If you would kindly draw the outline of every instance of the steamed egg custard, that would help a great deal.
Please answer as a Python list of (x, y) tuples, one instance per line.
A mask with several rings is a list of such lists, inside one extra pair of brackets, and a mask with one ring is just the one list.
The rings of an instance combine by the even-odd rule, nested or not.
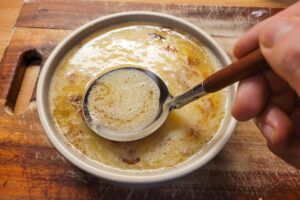
[[(49, 94), (50, 109), (53, 121), (58, 131), (63, 137), (68, 145), (83, 156), (101, 166), (135, 173), (168, 169), (179, 166), (195, 156), (208, 144), (217, 133), (225, 116), (227, 97), (228, 93), (224, 90), (206, 96), (183, 107), (172, 111), (163, 125), (151, 135), (139, 140), (128, 142), (117, 142), (106, 139), (93, 132), (85, 122), (82, 111), (82, 103), (85, 92), (93, 80), (105, 73), (114, 69), (131, 66), (150, 70), (159, 76), (167, 85), (171, 95), (175, 96), (183, 93), (201, 82), (209, 75), (219, 69), (220, 64), (208, 48), (192, 37), (179, 30), (157, 24), (137, 23), (131, 23), (110, 27), (90, 35), (75, 46), (66, 54), (57, 67), (52, 78)], [(100, 86), (94, 95), (94, 100), (102, 103), (93, 111), (95, 118), (99, 118), (99, 123), (119, 131), (128, 131), (130, 127), (147, 123), (152, 120), (158, 103), (155, 99), (159, 96), (154, 85), (149, 84), (141, 74), (137, 74), (125, 84), (120, 84), (127, 78), (126, 74), (119, 74), (118, 78), (107, 76), (105, 82), (109, 85), (99, 82)], [(117, 96), (112, 91), (118, 89), (122, 95)], [(148, 101), (139, 99), (139, 97), (147, 96)], [(129, 93), (125, 90), (129, 88), (135, 88)], [(109, 98), (102, 98), (109, 94)], [(126, 101), (120, 101), (121, 97)]]
[(144, 73), (140, 71), (132, 69), (124, 69), (122, 70), (115, 70), (97, 79), (95, 84), (92, 87), (88, 96), (87, 107), (92, 120), (91, 125), (95, 127), (99, 126), (119, 133), (135, 131), (141, 130), (154, 121), (159, 112), (159, 105), (160, 91), (156, 83), (148, 76)]

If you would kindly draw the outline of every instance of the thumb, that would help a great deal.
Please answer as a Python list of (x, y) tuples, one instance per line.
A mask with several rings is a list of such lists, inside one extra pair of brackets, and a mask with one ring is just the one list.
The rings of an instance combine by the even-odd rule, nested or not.
[(280, 76), (289, 83), (289, 84), (297, 93), (300, 98), (300, 17), (285, 18), (283, 17), (266, 24), (262, 30), (259, 37), (260, 45), (261, 50), (267, 61), (270, 65), (273, 70)]

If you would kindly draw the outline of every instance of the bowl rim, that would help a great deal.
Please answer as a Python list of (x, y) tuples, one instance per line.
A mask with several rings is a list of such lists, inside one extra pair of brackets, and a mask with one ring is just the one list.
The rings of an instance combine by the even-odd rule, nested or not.
[[(137, 16), (139, 15), (152, 17), (154, 16), (168, 19), (180, 24), (183, 24), (196, 31), (201, 34), (206, 41), (218, 51), (219, 55), (223, 58), (226, 64), (230, 64), (231, 60), (225, 52), (213, 38), (199, 27), (183, 19), (170, 15), (156, 12), (142, 11), (132, 11), (128, 12), (124, 12), (108, 15), (91, 21), (83, 25), (75, 30), (58, 44), (52, 52), (45, 63), (40, 73), (37, 88), (37, 108), (39, 117), (44, 130), (49, 139), (57, 150), (70, 162), (84, 171), (107, 180), (120, 183), (135, 184), (147, 184), (163, 182), (178, 178), (192, 172), (206, 164), (216, 156), (223, 148), (231, 136), (235, 128), (237, 122), (231, 115), (226, 131), (224, 132), (225, 136), (208, 150), (209, 151), (196, 161), (192, 162), (184, 167), (180, 167), (160, 174), (151, 174), (151, 176), (138, 176), (126, 174), (119, 174), (103, 170), (87, 163), (82, 160), (72, 152), (71, 153), (70, 147), (67, 147), (61, 143), (53, 129), (53, 123), (51, 120), (47, 120), (46, 114), (48, 109), (45, 105), (46, 98), (45, 92), (49, 92), (42, 89), (45, 87), (46, 78), (53, 62), (65, 46), (71, 42), (74, 38), (85, 30), (101, 22), (115, 18), (126, 17), (133, 15)], [(236, 83), (233, 87), (234, 96), (236, 91)]]

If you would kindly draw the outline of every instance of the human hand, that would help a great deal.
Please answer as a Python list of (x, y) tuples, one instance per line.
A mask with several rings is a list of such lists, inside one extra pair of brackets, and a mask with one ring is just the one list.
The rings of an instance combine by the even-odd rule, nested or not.
[(232, 110), (232, 114), (238, 121), (245, 121), (253, 118), (256, 124), (266, 139), (269, 149), (284, 160), (300, 169), (300, 1), (290, 7), (268, 19), (256, 25), (243, 35), (236, 44), (234, 48), (234, 53), (237, 59), (249, 53), (259, 47), (271, 68), (261, 73), (241, 81), (239, 84), (235, 101)]

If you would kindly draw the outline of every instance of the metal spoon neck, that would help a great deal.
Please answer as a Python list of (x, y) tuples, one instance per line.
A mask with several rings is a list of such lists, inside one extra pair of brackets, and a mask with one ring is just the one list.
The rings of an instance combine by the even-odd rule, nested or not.
[(170, 101), (166, 103), (169, 107), (170, 112), (171, 110), (180, 108), (187, 104), (200, 98), (208, 94), (205, 90), (203, 83), (202, 83), (182, 94), (174, 97), (169, 100)]

